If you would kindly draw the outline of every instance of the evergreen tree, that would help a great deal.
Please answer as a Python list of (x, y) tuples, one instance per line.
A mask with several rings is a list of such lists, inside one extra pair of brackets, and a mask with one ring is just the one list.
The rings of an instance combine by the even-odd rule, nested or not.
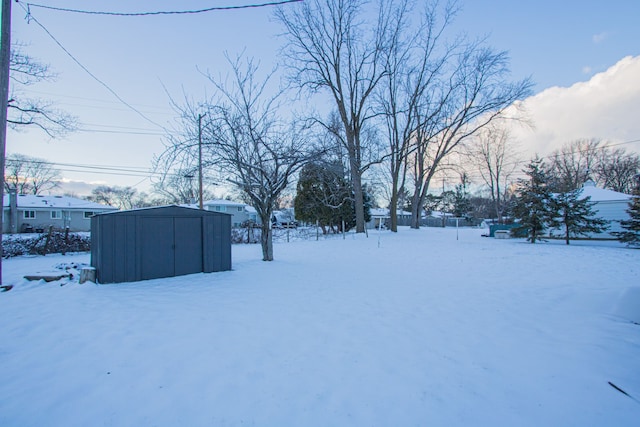
[(633, 197), (629, 203), (629, 208), (626, 210), (630, 217), (630, 219), (621, 221), (621, 227), (628, 231), (611, 233), (618, 237), (618, 240), (630, 246), (640, 246), (640, 178), (636, 176), (638, 180), (636, 187), (633, 193)]
[(590, 197), (580, 199), (581, 189), (577, 189), (564, 193), (557, 194), (552, 201), (554, 208), (558, 215), (551, 222), (551, 227), (560, 227), (564, 228), (564, 235), (566, 244), (569, 245), (571, 236), (575, 237), (589, 233), (600, 233), (604, 231), (608, 228), (608, 222), (601, 218), (594, 217), (596, 212), (592, 209), (595, 203), (590, 201)]
[[(343, 222), (347, 231), (356, 225), (354, 194), (349, 182), (345, 177), (342, 165), (338, 162), (311, 162), (304, 166), (300, 173), (294, 204), (296, 219), (302, 221), (315, 223), (317, 221), (325, 233), (327, 228), (342, 230)], [(365, 222), (370, 221), (371, 198), (365, 184), (363, 189)]]
[(533, 243), (540, 239), (542, 234), (553, 220), (556, 216), (552, 199), (552, 194), (548, 186), (549, 179), (546, 173), (544, 164), (541, 159), (537, 158), (529, 163), (523, 172), (530, 178), (518, 180), (514, 207), (513, 212), (514, 217), (519, 220), (520, 226), (512, 229), (512, 234), (517, 235), (521, 232), (526, 232), (528, 236), (527, 240)]
[(466, 184), (464, 183), (456, 185), (454, 198), (453, 213), (454, 217), (461, 218), (470, 219), (470, 214), (473, 209), (469, 198), (469, 194), (466, 189)]
[(343, 177), (341, 165), (332, 163), (318, 162), (310, 162), (301, 169), (294, 203), (296, 219), (307, 222), (318, 222), (321, 227), (332, 227), (340, 224), (342, 215), (347, 215), (351, 196), (347, 180)]

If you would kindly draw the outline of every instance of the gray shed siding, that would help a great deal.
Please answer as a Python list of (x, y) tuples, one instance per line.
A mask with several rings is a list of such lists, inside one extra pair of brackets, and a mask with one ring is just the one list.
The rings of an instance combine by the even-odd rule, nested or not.
[(231, 215), (208, 212), (174, 206), (144, 209), (97, 215), (91, 219), (92, 231), (91, 265), (96, 268), (97, 280), (101, 283), (114, 283), (143, 280), (204, 272), (226, 271), (231, 269)]

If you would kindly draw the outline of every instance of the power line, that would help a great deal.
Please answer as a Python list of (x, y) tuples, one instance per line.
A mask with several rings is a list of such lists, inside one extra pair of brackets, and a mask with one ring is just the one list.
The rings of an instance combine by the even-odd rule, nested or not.
[(185, 173), (176, 171), (162, 172), (153, 170), (147, 167), (139, 166), (98, 165), (92, 164), (64, 163), (35, 159), (20, 159), (19, 162), (24, 164), (53, 166), (58, 170), (62, 172), (79, 173), (86, 173), (106, 175), (141, 177), (147, 179), (153, 177), (172, 176), (179, 177), (183, 177)]
[(245, 9), (269, 7), (304, 1), (302, 0), (283, 0), (279, 1), (262, 3), (231, 6), (219, 6), (201, 9), (169, 11), (158, 11), (136, 12), (130, 13), (124, 12), (94, 11), (57, 7), (30, 3), (26, 3), (27, 7), (27, 13), (29, 13), (28, 9), (32, 7), (64, 12), (93, 15), (119, 16), (124, 17), (139, 17), (144, 16), (173, 15), (196, 14), (219, 11)]
[(134, 107), (117, 94), (110, 86), (96, 76), (86, 67), (57, 40), (49, 30), (34, 17), (28, 9), (21, 5), (27, 14), (28, 20), (30, 22), (32, 21), (36, 23), (78, 66), (97, 82), (105, 88), (123, 104), (143, 118), (154, 125), (164, 130), (166, 128), (149, 118), (139, 110)]

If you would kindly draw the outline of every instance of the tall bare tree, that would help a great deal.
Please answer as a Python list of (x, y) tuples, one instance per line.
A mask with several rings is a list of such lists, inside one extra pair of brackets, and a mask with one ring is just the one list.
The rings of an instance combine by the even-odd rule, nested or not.
[(482, 179), (489, 189), (496, 219), (501, 223), (505, 207), (506, 192), (511, 179), (518, 166), (518, 156), (513, 141), (510, 137), (509, 131), (498, 123), (494, 123), (481, 130), (471, 144), (467, 146), (469, 158), (476, 167)]
[(411, 224), (411, 228), (419, 228), (420, 213), (432, 179), (450, 155), (461, 149), (464, 142), (502, 115), (506, 108), (530, 94), (531, 84), (529, 79), (512, 82), (508, 80), (508, 57), (506, 52), (497, 52), (478, 41), (461, 47), (455, 55), (451, 55), (447, 70), (440, 78), (431, 85), (431, 98), (424, 104), (418, 107), (416, 114), (421, 115), (420, 124), (414, 134), (416, 147), (412, 154), (411, 163), (414, 188)]
[(404, 7), (397, 10), (394, 18), (400, 22), (395, 26), (398, 30), (393, 36), (396, 40), (391, 43), (385, 53), (385, 66), (388, 72), (383, 80), (382, 89), (379, 93), (379, 106), (382, 111), (387, 132), (388, 152), (385, 158), (390, 174), (390, 231), (397, 231), (397, 210), (401, 190), (405, 188), (407, 173), (407, 158), (416, 149), (415, 138), (416, 129), (422, 125), (421, 120), (422, 107), (433, 94), (432, 87), (441, 74), (454, 50), (454, 46), (445, 46), (441, 39), (456, 13), (456, 3), (448, 3), (441, 13), (438, 2), (427, 2), (421, 22), (416, 29), (410, 26), (409, 17), (414, 11), (406, 2), (400, 2)]
[[(283, 51), (293, 84), (312, 93), (324, 92), (329, 94), (340, 118), (344, 134), (336, 132), (348, 154), (351, 180), (354, 192), (356, 219), (356, 232), (365, 232), (365, 215), (362, 176), (369, 167), (381, 159), (366, 159), (367, 143), (366, 130), (374, 114), (372, 107), (374, 91), (388, 71), (385, 66), (385, 53), (395, 41), (394, 37), (402, 20), (396, 19), (397, 8), (394, 2), (384, 0), (377, 3), (379, 7), (375, 12), (368, 8), (369, 2), (361, 0), (308, 0), (296, 6), (278, 9), (276, 16), (286, 29), (285, 35), (287, 43)], [(333, 130), (332, 126), (320, 120), (328, 130)]]
[(12, 154), (7, 157), (5, 165), (5, 190), (15, 189), (18, 194), (32, 194), (36, 195), (55, 188), (59, 186), (59, 182), (62, 177), (61, 172), (50, 163), (43, 159), (19, 154)]

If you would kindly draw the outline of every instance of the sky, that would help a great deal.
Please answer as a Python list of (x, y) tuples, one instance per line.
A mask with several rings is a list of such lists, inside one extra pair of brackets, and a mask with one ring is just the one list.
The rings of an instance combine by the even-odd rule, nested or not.
[[(272, 20), (272, 7), (219, 11), (200, 14), (130, 17), (79, 14), (45, 9), (22, 2), (12, 5), (12, 39), (26, 44), (24, 51), (59, 73), (55, 82), (42, 83), (23, 89), (26, 94), (48, 100), (77, 117), (80, 130), (54, 141), (40, 131), (8, 132), (7, 151), (46, 159), (60, 168), (66, 181), (65, 190), (86, 195), (95, 184), (132, 186), (146, 192), (150, 184), (148, 173), (153, 157), (163, 151), (164, 128), (175, 126), (175, 113), (171, 107), (171, 98), (180, 101), (185, 95), (199, 100), (212, 90), (203, 74), (223, 75), (227, 73), (224, 52), (235, 55), (241, 52), (260, 60), (265, 72), (277, 64), (281, 28)], [(640, 122), (632, 115), (640, 101), (640, 28), (636, 22), (640, 12), (640, 3), (631, 0), (518, 2), (493, 0), (478, 2), (461, 2), (462, 9), (451, 31), (467, 33), (471, 37), (486, 37), (488, 43), (497, 49), (509, 51), (513, 79), (531, 77), (535, 84), (533, 97), (525, 102), (536, 128), (519, 130), (516, 135), (528, 153), (544, 155), (570, 140), (585, 137), (597, 137), (640, 152), (640, 143), (627, 143), (640, 139)], [(230, 0), (134, 1), (40, 0), (38, 4), (57, 7), (119, 12), (142, 12), (166, 10), (188, 10), (249, 3)], [(27, 10), (86, 70), (82, 69), (35, 21), (27, 19)]]

